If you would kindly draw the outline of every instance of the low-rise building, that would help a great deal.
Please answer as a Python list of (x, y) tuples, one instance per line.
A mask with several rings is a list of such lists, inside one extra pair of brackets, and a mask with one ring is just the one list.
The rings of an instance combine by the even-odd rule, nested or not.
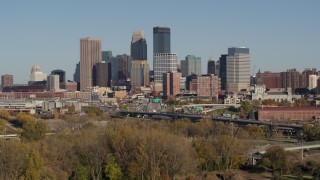
[(258, 120), (261, 121), (277, 122), (296, 121), (310, 121), (315, 120), (315, 118), (320, 116), (320, 108), (316, 107), (262, 107), (258, 108)]

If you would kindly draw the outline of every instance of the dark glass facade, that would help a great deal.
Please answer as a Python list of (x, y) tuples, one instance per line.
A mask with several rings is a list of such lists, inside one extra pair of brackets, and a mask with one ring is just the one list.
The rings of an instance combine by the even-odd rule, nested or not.
[(220, 72), (221, 86), (221, 90), (226, 90), (227, 74), (227, 65), (226, 67), (227, 56), (228, 55), (224, 54), (219, 58), (220, 66), (220, 70), (219, 74)]
[(108, 62), (106, 61), (111, 61), (112, 57), (112, 51), (102, 51), (102, 61)]
[(131, 42), (131, 56), (132, 60), (147, 60), (147, 44), (145, 39), (142, 38), (137, 41), (133, 42)]
[(170, 28), (166, 27), (154, 27), (153, 30), (153, 53), (169, 53), (171, 52), (171, 48), (170, 43), (171, 45), (170, 36)]
[(216, 74), (215, 69), (215, 61), (214, 60), (210, 60), (208, 61), (207, 74)]
[(108, 68), (108, 64), (103, 62), (101, 63), (97, 63), (94, 65), (93, 76), (94, 77), (93, 81), (93, 85), (96, 86), (103, 87), (107, 87), (108, 83), (108, 71), (107, 73)]
[(53, 70), (52, 72), (51, 70), (51, 75), (59, 75), (59, 82), (62, 83), (62, 82), (66, 82), (66, 75), (65, 71), (61, 70)]

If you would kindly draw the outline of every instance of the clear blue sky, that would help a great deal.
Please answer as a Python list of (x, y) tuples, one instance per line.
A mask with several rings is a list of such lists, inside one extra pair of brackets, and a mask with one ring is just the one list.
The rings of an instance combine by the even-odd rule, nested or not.
[(136, 30), (145, 30), (148, 47), (148, 60), (152, 65), (152, 27), (157, 26), (167, 26), (171, 28), (171, 44), (172, 52), (177, 52), (179, 60), (184, 59), (186, 55), (193, 54), (202, 58), (202, 72), (206, 74), (206, 63), (211, 54), (216, 61), (221, 54), (228, 52), (227, 47), (238, 46), (244, 46), (250, 48), (252, 69), (259, 70), (283, 71), (289, 68), (296, 68), (301, 71), (306, 67), (312, 67), (320, 69), (320, 59), (318, 54), (320, 50), (320, 0), (270, 0), (266, 1), (250, 0), (231, 0), (227, 1), (215, 0), (163, 0), (159, 1), (147, 0), (116, 0), (112, 1), (100, 0), (65, 0), (47, 1), (39, 0), (17, 1), (2, 0), (0, 4), (0, 74), (14, 74), (14, 83), (27, 83), (32, 66), (38, 64), (44, 72), (49, 73), (54, 69), (64, 69), (67, 73), (67, 79), (72, 79), (76, 63), (79, 61), (79, 44), (80, 38), (89, 36), (100, 38), (103, 43), (103, 50), (112, 50), (114, 55), (124, 53), (131, 54), (129, 50), (132, 32)]

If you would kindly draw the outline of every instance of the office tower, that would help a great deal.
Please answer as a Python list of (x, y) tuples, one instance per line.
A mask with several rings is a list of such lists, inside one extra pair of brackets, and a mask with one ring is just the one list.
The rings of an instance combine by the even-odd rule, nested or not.
[(227, 90), (228, 91), (236, 93), (241, 91), (242, 90), (248, 90), (248, 89), (250, 85), (250, 59), (249, 48), (245, 48), (241, 47), (240, 48), (234, 47), (230, 48), (228, 48), (228, 53), (226, 65), (227, 67), (227, 82), (226, 86)]
[(229, 55), (225, 54), (224, 55), (223, 53), (219, 59), (219, 66), (220, 64), (219, 74), (221, 81), (220, 79), (221, 83), (221, 90), (226, 90), (227, 78), (227, 56)]
[(150, 79), (149, 74), (150, 70), (149, 69), (149, 65), (147, 61), (145, 60), (134, 60), (136, 61), (132, 61), (131, 79), (131, 86), (134, 87), (149, 86), (150, 84)]
[(101, 62), (101, 41), (98, 39), (89, 37), (87, 38), (81, 38), (80, 41), (80, 89), (83, 90), (83, 89), (92, 87), (93, 83), (93, 66), (97, 63)]
[(6, 75), (2, 75), (1, 78), (1, 87), (3, 88), (7, 86), (13, 86), (13, 75), (5, 74)]
[(111, 60), (106, 62), (107, 66), (107, 87), (111, 87), (112, 75), (112, 69)]
[(108, 65), (105, 61), (101, 61), (103, 62), (97, 63), (94, 66), (93, 73), (94, 77), (93, 84), (95, 86), (103, 87), (107, 87), (108, 83)]
[(47, 74), (43, 73), (41, 70), (40, 66), (36, 65), (32, 67), (30, 77), (30, 82), (45, 81), (47, 80)]
[(193, 55), (187, 55), (185, 59), (181, 61), (181, 72), (183, 77), (190, 76), (188, 75), (194, 74), (201, 75), (201, 59), (200, 57), (196, 57)]
[(109, 60), (110, 62), (113, 56), (112, 55), (112, 51), (102, 51), (102, 61), (108, 62)]
[(207, 70), (207, 74), (215, 74), (216, 76), (216, 64), (214, 60), (210, 57), (209, 61), (208, 59)]
[[(266, 71), (264, 72), (260, 72), (259, 77), (261, 78), (262, 82), (266, 87), (266, 89), (276, 88), (280, 88), (282, 87), (281, 76), (280, 78), (280, 73), (270, 72), (271, 71)], [(259, 71), (256, 75), (257, 78), (258, 76)]]
[(47, 78), (47, 86), (49, 91), (54, 91), (54, 92), (59, 90), (60, 85), (59, 80), (59, 75), (49, 75)]
[(199, 96), (204, 96), (215, 97), (217, 101), (218, 97), (219, 87), (219, 78), (213, 74), (209, 74), (207, 75), (198, 76), (196, 79), (192, 79), (190, 83), (190, 92), (192, 93), (196, 93), (198, 97)]
[(181, 73), (177, 72), (165, 72), (167, 73), (163, 73), (163, 95), (166, 96), (174, 96), (178, 94), (180, 94), (180, 81)]
[(171, 49), (170, 32), (170, 28), (166, 27), (154, 27), (153, 30), (153, 54), (160, 53), (171, 53)]
[(80, 83), (80, 62), (76, 64), (75, 72), (73, 76), (73, 80), (76, 82)]
[(309, 83), (308, 88), (310, 90), (314, 89), (318, 86), (317, 85), (318, 76), (313, 74), (314, 75), (309, 75), (308, 83), (309, 81), (308, 85)]
[(57, 69), (59, 70), (55, 70), (51, 71), (51, 75), (59, 75), (59, 82), (61, 83), (66, 82), (66, 75), (65, 71), (61, 70)]
[(215, 62), (215, 75), (219, 76), (220, 78), (220, 60), (216, 61), (218, 62)]
[(162, 81), (163, 73), (170, 72), (177, 72), (177, 55), (174, 53), (158, 53), (154, 54), (154, 61), (153, 65), (154, 75), (154, 81), (157, 83), (162, 83)]
[(147, 60), (147, 44), (144, 35), (144, 31), (136, 31), (132, 33), (131, 50), (131, 59), (134, 60)]
[(115, 86), (122, 86), (127, 85), (127, 81), (130, 80), (131, 69), (132, 65), (131, 57), (125, 54), (121, 55), (117, 55), (114, 59), (113, 57), (111, 62), (112, 70), (112, 85)]

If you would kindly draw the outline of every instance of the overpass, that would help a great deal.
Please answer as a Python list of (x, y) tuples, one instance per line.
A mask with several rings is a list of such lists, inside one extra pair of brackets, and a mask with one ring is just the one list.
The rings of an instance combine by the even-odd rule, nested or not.
[[(315, 149), (320, 148), (320, 141), (311, 141), (309, 142), (304, 142), (285, 144), (274, 145), (274, 146), (278, 146), (283, 148), (286, 151), (305, 150), (303, 149)], [(271, 147), (272, 146), (265, 146), (261, 148), (256, 152), (260, 154), (265, 154), (267, 149)]]
[[(285, 124), (268, 122), (253, 120), (248, 120), (234, 119), (222, 117), (217, 117), (207, 116), (199, 114), (186, 114), (176, 113), (154, 112), (146, 112), (124, 111), (120, 111), (120, 116), (140, 117), (149, 118), (154, 118), (159, 117), (156, 119), (161, 119), (162, 117), (166, 117), (171, 119), (169, 120), (176, 120), (184, 118), (187, 118), (194, 122), (197, 122), (205, 118), (210, 118), (214, 121), (236, 124), (240, 126), (255, 125), (261, 126), (265, 126), (269, 127), (271, 131), (280, 130), (291, 132), (295, 132), (302, 131), (303, 127), (301, 125), (297, 125)], [(162, 118), (165, 119), (167, 118)]]

